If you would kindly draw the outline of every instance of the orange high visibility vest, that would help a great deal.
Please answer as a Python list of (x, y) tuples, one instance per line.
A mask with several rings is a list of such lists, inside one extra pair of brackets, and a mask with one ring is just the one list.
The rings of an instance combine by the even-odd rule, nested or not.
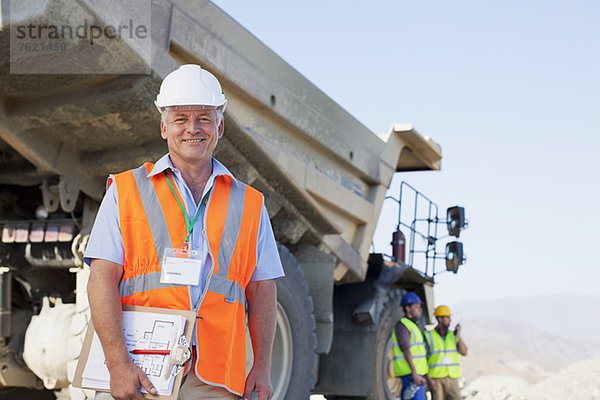
[[(194, 369), (198, 377), (207, 383), (224, 387), (233, 393), (243, 396), (245, 381), (246, 346), (245, 327), (245, 289), (250, 280), (256, 265), (256, 246), (263, 199), (260, 192), (226, 175), (216, 177), (209, 199), (204, 221), (213, 267), (198, 311), (197, 326), (197, 361)], [(117, 184), (120, 224), (124, 245), (124, 272), (119, 287), (122, 304), (192, 310), (191, 293), (187, 286), (160, 284), (160, 261), (166, 248), (182, 248), (187, 231), (182, 211), (163, 173), (148, 178), (147, 174), (152, 170), (154, 164), (146, 163), (141, 167), (115, 175), (114, 180)], [(175, 192), (182, 204), (181, 196), (174, 185)]]

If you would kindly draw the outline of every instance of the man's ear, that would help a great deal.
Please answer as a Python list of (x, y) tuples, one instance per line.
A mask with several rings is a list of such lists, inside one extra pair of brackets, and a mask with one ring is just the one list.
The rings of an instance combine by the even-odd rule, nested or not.
[(218, 138), (220, 139), (222, 136), (224, 132), (224, 118), (222, 118), (218, 128)]
[(161, 117), (161, 137), (166, 140), (168, 136), (167, 135), (166, 129), (166, 125), (165, 125), (163, 120)]

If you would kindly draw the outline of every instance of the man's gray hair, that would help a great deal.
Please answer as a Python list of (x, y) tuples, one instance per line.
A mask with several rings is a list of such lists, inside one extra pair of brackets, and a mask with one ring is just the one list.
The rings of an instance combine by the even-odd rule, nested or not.
[[(161, 112), (161, 120), (164, 125), (168, 124), (167, 123), (167, 120), (168, 110), (164, 107)], [(218, 120), (218, 124), (220, 124), (224, 117), (223, 106), (218, 106), (220, 107), (217, 107)]]

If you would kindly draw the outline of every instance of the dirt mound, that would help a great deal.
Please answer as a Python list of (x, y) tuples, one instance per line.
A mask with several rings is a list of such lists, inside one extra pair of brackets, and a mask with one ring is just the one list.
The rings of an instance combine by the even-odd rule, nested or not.
[[(600, 313), (596, 306), (599, 296), (573, 295), (557, 295), (526, 299), (505, 299), (497, 301), (468, 302), (456, 307), (457, 319), (462, 319), (463, 335), (469, 348), (469, 356), (460, 358), (464, 384), (462, 392), (464, 400), (537, 400), (560, 399), (600, 399), (600, 341), (596, 333), (600, 323)], [(568, 323), (558, 323), (558, 315), (568, 319)], [(574, 328), (586, 325), (586, 329)], [(555, 313), (553, 318), (549, 313)]]
[(462, 390), (463, 400), (537, 400), (560, 399), (600, 400), (600, 357), (592, 360), (586, 360), (572, 364), (540, 381), (534, 384), (521, 377), (510, 375), (489, 375), (478, 377), (473, 382), (468, 382)]

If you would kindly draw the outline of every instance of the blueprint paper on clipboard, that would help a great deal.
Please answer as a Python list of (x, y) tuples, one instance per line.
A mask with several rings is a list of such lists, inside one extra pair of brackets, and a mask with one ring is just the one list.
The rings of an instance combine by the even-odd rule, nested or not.
[[(129, 311), (123, 311), (123, 326), (125, 341), (128, 351), (136, 349), (147, 349), (166, 350), (173, 347), (173, 340), (175, 333), (184, 331), (185, 317), (178, 315), (174, 315)], [(168, 379), (163, 379), (168, 361), (168, 356), (162, 355), (154, 355), (130, 354), (131, 359), (149, 378), (161, 395), (171, 395), (175, 377), (167, 371)], [(104, 353), (98, 335), (94, 333), (88, 361), (83, 372), (83, 386), (101, 385), (96, 389), (110, 389), (110, 375), (105, 363)]]
[[(139, 349), (167, 350), (172, 348), (174, 339), (178, 331), (183, 336), (184, 331), (189, 344), (195, 314), (190, 311), (169, 310), (145, 307), (124, 306), (123, 317), (123, 328), (125, 341), (128, 351)], [(110, 376), (105, 362), (104, 353), (98, 337), (91, 323), (85, 339), (81, 357), (75, 375), (74, 386), (79, 387), (104, 391), (110, 391)], [(164, 355), (130, 354), (131, 360), (144, 371), (158, 391), (159, 397), (176, 397), (183, 373), (173, 376), (173, 370), (165, 374), (169, 357)], [(177, 384), (175, 394), (173, 388)], [(168, 379), (162, 378), (168, 375)], [(157, 397), (148, 394), (146, 396)], [(143, 387), (142, 392), (146, 393)]]

